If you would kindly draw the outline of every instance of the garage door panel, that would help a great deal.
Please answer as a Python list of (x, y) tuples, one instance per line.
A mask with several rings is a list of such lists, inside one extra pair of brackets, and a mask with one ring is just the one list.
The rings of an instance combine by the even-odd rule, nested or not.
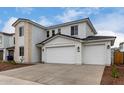
[(54, 63), (67, 64), (75, 64), (75, 59), (74, 46), (71, 46), (67, 47), (55, 47), (47, 48), (47, 55), (46, 53), (47, 57), (47, 63)]
[(104, 65), (105, 63), (105, 45), (91, 45), (89, 46), (88, 44), (86, 47), (85, 45), (84, 59), (84, 64), (97, 64)]

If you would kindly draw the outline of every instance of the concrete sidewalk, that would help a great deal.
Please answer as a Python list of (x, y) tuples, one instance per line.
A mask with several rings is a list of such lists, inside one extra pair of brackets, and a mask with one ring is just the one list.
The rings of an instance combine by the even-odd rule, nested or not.
[(1, 75), (0, 76), (0, 85), (39, 85), (41, 83), (38, 83), (30, 81), (19, 79), (7, 76)]

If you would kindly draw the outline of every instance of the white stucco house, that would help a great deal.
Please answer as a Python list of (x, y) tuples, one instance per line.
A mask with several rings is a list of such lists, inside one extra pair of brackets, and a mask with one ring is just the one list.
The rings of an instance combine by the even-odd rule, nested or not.
[(11, 60), (13, 60), (14, 52), (14, 46), (15, 42), (14, 39), (15, 41), (14, 37), (14, 33), (10, 34), (2, 32), (0, 32), (0, 60), (5, 60), (3, 61), (9, 60), (7, 57), (8, 55), (11, 56)]
[(23, 57), (23, 63), (32, 63), (41, 62), (46, 63), (69, 64), (89, 64), (106, 65), (110, 65), (111, 63), (111, 47), (114, 43), (116, 37), (112, 36), (96, 36), (97, 33), (94, 27), (89, 18), (68, 22), (60, 24), (47, 27), (41, 25), (28, 19), (19, 18), (12, 26), (15, 27), (15, 31), (14, 38), (15, 36), (14, 55), (14, 59), (16, 62), (20, 62)]

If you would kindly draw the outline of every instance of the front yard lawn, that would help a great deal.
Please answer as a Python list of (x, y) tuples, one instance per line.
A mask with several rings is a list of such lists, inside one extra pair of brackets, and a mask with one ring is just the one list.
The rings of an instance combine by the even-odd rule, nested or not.
[(7, 62), (0, 62), (0, 71), (3, 71), (11, 69), (23, 67), (27, 66), (31, 66), (33, 64), (21, 64), (17, 63), (15, 64)]
[(117, 68), (119, 73), (119, 77), (117, 78), (113, 78), (112, 75), (112, 66), (107, 66), (105, 67), (103, 75), (101, 81), (101, 85), (124, 85), (124, 65), (119, 65), (115, 67)]

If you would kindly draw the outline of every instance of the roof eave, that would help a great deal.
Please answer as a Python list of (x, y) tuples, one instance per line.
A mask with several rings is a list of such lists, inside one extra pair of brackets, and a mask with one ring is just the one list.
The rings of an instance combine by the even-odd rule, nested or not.
[(95, 40), (83, 40), (89, 43), (92, 42), (105, 41), (111, 41), (111, 46), (113, 46), (115, 41), (116, 37), (112, 37), (114, 38), (101, 39)]
[(89, 17), (87, 18), (87, 22), (94, 32), (94, 34), (97, 34), (97, 32), (91, 21)]

